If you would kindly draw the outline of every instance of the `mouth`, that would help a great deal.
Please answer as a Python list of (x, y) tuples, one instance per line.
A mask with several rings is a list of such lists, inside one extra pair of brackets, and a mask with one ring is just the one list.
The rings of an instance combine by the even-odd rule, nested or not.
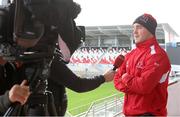
[(136, 35), (134, 38), (135, 42), (138, 38)]
[(135, 39), (136, 38), (140, 37), (138, 35), (134, 35)]

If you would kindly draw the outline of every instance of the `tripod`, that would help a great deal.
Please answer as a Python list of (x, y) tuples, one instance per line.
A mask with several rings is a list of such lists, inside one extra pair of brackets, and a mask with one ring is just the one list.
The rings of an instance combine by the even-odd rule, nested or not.
[(22, 106), (18, 103), (14, 103), (6, 112), (4, 116), (14, 116), (21, 115), (23, 112), (23, 115), (34, 116), (46, 116), (48, 115), (53, 116), (57, 116), (57, 114), (54, 103), (54, 98), (51, 92), (47, 90), (48, 83), (47, 80), (49, 76), (50, 68), (52, 60), (48, 57), (47, 57), (46, 53), (39, 53), (37, 54), (27, 55), (22, 58), (21, 58), (24, 62), (25, 69), (25, 73), (27, 77), (29, 83), (31, 94), (28, 99), (27, 104), (26, 102), (25, 106)]

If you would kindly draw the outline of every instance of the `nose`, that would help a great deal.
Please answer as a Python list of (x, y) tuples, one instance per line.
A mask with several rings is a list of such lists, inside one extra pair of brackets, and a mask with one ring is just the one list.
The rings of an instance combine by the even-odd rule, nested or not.
[(135, 29), (133, 29), (133, 35), (136, 34), (137, 34), (137, 30)]

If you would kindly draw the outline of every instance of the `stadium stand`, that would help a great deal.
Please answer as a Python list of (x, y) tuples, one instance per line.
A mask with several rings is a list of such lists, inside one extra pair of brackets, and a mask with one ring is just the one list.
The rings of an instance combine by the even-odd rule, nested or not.
[(129, 50), (126, 50), (126, 48), (101, 48), (103, 47), (98, 48), (88, 47), (83, 47), (85, 48), (81, 48), (75, 51), (75, 52), (72, 56), (70, 60), (70, 63), (75, 64), (81, 63), (88, 64), (92, 64), (96, 63), (101, 64), (113, 64), (116, 57), (120, 54), (124, 55), (128, 53)]

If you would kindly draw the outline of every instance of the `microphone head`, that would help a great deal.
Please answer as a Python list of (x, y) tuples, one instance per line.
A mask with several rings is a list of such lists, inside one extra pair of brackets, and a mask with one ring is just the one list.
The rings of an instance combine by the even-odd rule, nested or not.
[(113, 70), (115, 70), (122, 65), (122, 64), (124, 60), (124, 56), (120, 54), (118, 57), (117, 56), (113, 65), (114, 66)]

